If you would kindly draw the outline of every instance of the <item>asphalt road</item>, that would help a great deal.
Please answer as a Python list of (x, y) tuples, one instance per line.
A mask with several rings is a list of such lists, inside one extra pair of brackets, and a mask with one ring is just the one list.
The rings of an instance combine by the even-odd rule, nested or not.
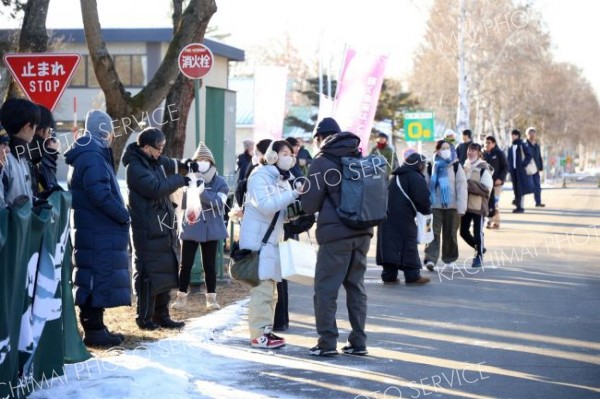
[[(246, 397), (311, 398), (600, 398), (600, 189), (595, 185), (579, 185), (563, 189), (547, 189), (542, 193), (546, 208), (532, 208), (534, 199), (527, 197), (525, 214), (515, 215), (511, 213), (512, 192), (505, 192), (500, 203), (503, 211), (501, 230), (486, 231), (486, 258), (483, 269), (470, 269), (471, 250), (459, 237), (461, 260), (458, 269), (423, 274), (433, 279), (429, 285), (415, 287), (403, 285), (383, 286), (379, 278), (380, 269), (374, 262), (375, 239), (373, 240), (367, 278), (368, 302), (369, 306), (367, 324), (369, 356), (363, 357), (341, 355), (331, 358), (316, 358), (308, 355), (308, 351), (316, 342), (311, 288), (290, 283), (290, 329), (281, 335), (287, 339), (287, 347), (272, 351), (254, 350), (249, 347), (245, 320), (231, 330), (221, 332), (215, 345), (227, 348), (229, 356), (239, 359), (238, 365), (232, 369), (235, 379), (235, 389), (246, 391)], [(338, 324), (341, 333), (338, 349), (342, 347), (349, 332), (343, 288), (338, 301)]]

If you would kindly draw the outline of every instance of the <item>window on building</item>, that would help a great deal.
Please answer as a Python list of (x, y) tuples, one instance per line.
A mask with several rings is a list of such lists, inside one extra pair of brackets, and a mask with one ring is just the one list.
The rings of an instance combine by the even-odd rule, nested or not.
[[(146, 55), (127, 55), (119, 54), (113, 56), (113, 61), (117, 72), (122, 82), (125, 87), (143, 87), (147, 82), (147, 59)], [(89, 55), (83, 55), (70, 83), (70, 87), (81, 87), (98, 88), (99, 84), (94, 73), (92, 62)]]

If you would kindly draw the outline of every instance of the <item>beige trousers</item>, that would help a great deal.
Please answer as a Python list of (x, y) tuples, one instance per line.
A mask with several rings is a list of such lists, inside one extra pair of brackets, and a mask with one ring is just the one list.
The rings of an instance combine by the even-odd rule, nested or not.
[(265, 326), (273, 326), (275, 308), (278, 296), (277, 294), (276, 283), (274, 280), (262, 280), (259, 285), (250, 289), (250, 296), (248, 322), (249, 324), (250, 338), (253, 339), (257, 338), (263, 335)]

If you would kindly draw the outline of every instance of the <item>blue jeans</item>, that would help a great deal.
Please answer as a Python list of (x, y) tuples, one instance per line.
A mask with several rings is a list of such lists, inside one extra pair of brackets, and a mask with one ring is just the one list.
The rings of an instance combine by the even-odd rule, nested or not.
[(542, 204), (541, 199), (541, 189), (540, 172), (538, 172), (532, 175), (533, 179), (534, 191), (534, 196), (536, 205)]

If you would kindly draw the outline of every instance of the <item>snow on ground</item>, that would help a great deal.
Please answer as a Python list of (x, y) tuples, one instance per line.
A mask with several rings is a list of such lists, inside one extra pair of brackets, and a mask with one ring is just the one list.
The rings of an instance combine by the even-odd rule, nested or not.
[(171, 398), (242, 398), (255, 399), (271, 397), (273, 393), (264, 393), (245, 382), (241, 384), (236, 383), (236, 377), (243, 377), (246, 369), (255, 368), (261, 357), (269, 358), (265, 362), (275, 358), (267, 351), (260, 353), (231, 346), (224, 342), (234, 334), (238, 340), (246, 338), (241, 333), (247, 331), (246, 318), (248, 298), (214, 313), (188, 321), (182, 332), (176, 336), (159, 341), (142, 344), (133, 350), (109, 349), (116, 354), (100, 358), (92, 358), (85, 362), (65, 366), (65, 376), (33, 384), (34, 392), (30, 397), (36, 399), (70, 398), (74, 399), (103, 398), (117, 398), (146, 399), (150, 397)]

